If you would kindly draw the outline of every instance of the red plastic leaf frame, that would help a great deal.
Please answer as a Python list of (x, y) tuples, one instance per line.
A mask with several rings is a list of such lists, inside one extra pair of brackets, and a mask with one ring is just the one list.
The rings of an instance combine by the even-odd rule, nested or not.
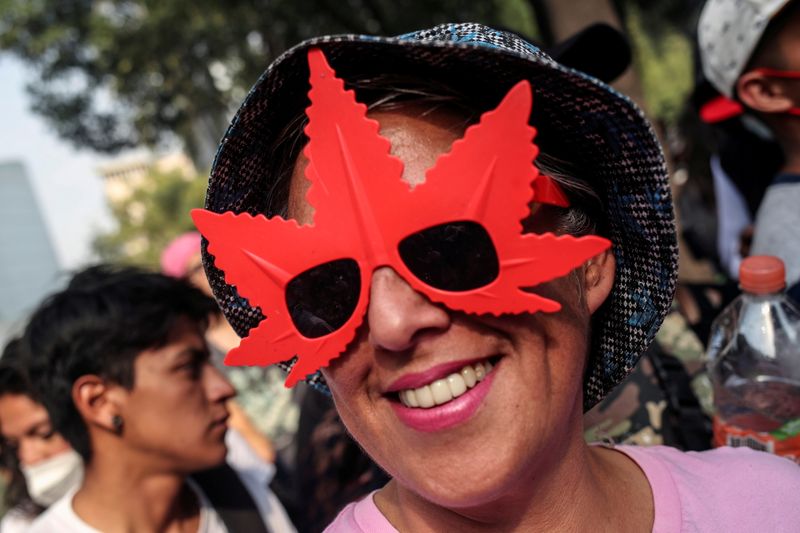
[[(379, 134), (379, 123), (366, 117), (366, 109), (334, 74), (321, 51), (313, 48), (308, 54), (311, 88), (305, 154), (309, 161), (305, 177), (311, 181), (307, 199), (315, 210), (313, 224), (300, 226), (294, 220), (199, 210), (191, 212), (196, 226), (209, 242), (208, 250), (227, 279), (250, 304), (259, 306), (266, 317), (226, 358), (226, 365), (270, 365), (297, 355), (297, 361), (286, 381), (287, 387), (330, 363), (354, 337), (366, 311), (372, 272), (382, 266), (390, 266), (416, 290), (452, 309), (473, 313), (501, 314), (560, 310), (559, 303), (520, 288), (534, 286), (564, 275), (610, 246), (610, 242), (597, 236), (580, 237), (522, 233), (521, 220), (528, 216), (530, 201), (566, 205), (566, 196), (551, 179), (541, 176), (532, 163), (539, 151), (533, 141), (536, 130), (527, 124), (533, 100), (528, 81), (516, 83), (495, 110), (486, 113), (427, 171), (425, 182), (412, 188), (401, 179), (404, 164), (390, 153), (390, 142)], [(410, 272), (399, 256), (398, 244), (408, 236), (431, 227), (457, 221), (472, 221), (482, 226), (492, 238), (500, 263), (499, 276), (486, 286), (463, 292), (448, 292), (427, 285)], [(360, 270), (361, 291), (353, 314), (341, 328), (323, 337), (308, 338), (299, 333), (292, 322), (285, 301), (286, 286), (295, 276), (324, 263), (344, 258), (355, 260)]]

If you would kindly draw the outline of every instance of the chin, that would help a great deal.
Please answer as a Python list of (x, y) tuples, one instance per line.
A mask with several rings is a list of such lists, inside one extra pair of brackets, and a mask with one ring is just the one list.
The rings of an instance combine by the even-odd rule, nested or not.
[(398, 476), (397, 481), (406, 489), (434, 504), (451, 509), (477, 508), (495, 503), (517, 493), (527, 477), (524, 472), (523, 460), (503, 461), (497, 456), (489, 458), (482, 454), (475, 454), (472, 461), (453, 461), (461, 466), (448, 470), (440, 464), (416, 470), (409, 476)]
[(217, 447), (218, 449), (213, 454), (209, 454), (209, 464), (208, 468), (212, 468), (221, 464), (226, 460), (228, 450), (224, 443), (222, 445)]
[(515, 483), (510, 479), (495, 479), (489, 480), (485, 479), (478, 483), (468, 483), (441, 480), (437, 483), (427, 483), (423, 486), (418, 486), (414, 488), (407, 488), (426, 500), (439, 506), (450, 509), (473, 509), (495, 504), (499, 501), (512, 494)]
[(187, 462), (185, 471), (192, 472), (197, 472), (213, 468), (219, 466), (225, 462), (227, 454), (227, 447), (217, 445), (204, 447), (199, 454), (188, 457), (184, 454), (184, 458)]

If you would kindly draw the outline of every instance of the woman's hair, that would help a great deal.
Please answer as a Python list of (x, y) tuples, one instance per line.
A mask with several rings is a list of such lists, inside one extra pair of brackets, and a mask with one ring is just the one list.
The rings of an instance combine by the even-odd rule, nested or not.
[(31, 355), (30, 375), (36, 395), (46, 407), (53, 426), (87, 462), (91, 457), (91, 449), (87, 427), (71, 399), (72, 385), (81, 375), (94, 374), (129, 389), (134, 387), (134, 361), (143, 350), (164, 347), (179, 318), (187, 318), (196, 323), (205, 325), (210, 314), (217, 310), (216, 302), (185, 281), (130, 267), (99, 265), (81, 271), (73, 277), (67, 288), (47, 298), (33, 314), (24, 333), (24, 342)]
[[(20, 469), (19, 461), (16, 449), (11, 448), (3, 438), (0, 442), (0, 467), (8, 474), (8, 479), (3, 496), (3, 503), (7, 509), (16, 509), (30, 517), (34, 517), (42, 512), (43, 508), (32, 501), (28, 493), (25, 480)], [(35, 400), (27, 371), (23, 359), (20, 339), (14, 338), (5, 347), (0, 358), (0, 398), (5, 395), (23, 395)]]
[[(444, 82), (433, 79), (420, 79), (405, 75), (384, 75), (375, 77), (348, 80), (348, 88), (355, 89), (359, 102), (365, 103), (369, 111), (388, 111), (406, 108), (411, 104), (420, 109), (423, 116), (441, 110), (463, 117), (463, 129), (477, 122), (483, 112), (490, 110), (499, 102), (498, 95), (469, 94), (458, 91)], [(560, 210), (556, 233), (577, 235), (605, 234), (605, 209), (599, 194), (590, 186), (590, 177), (587, 171), (556, 155), (570, 153), (567, 147), (555, 146), (551, 143), (547, 148), (542, 148), (534, 163), (538, 169), (552, 178), (558, 183), (570, 199), (571, 207)], [(307, 141), (304, 130), (308, 120), (304, 111), (295, 116), (277, 137), (279, 141), (272, 146), (264, 172), (270, 185), (267, 195), (267, 217), (279, 215), (285, 218), (287, 214), (289, 186), (295, 163)], [(540, 130), (537, 142), (543, 136)]]

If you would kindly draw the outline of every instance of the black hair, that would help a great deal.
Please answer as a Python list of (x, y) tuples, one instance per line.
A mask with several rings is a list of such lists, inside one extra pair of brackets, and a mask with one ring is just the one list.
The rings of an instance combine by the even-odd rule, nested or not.
[[(4, 438), (0, 442), (0, 467), (6, 472), (8, 477), (3, 496), (3, 503), (7, 509), (15, 509), (28, 517), (33, 518), (42, 512), (43, 508), (34, 502), (28, 494), (25, 480), (20, 469), (20, 465), (16, 449), (9, 446)], [(20, 338), (14, 338), (5, 345), (0, 360), (0, 397), (7, 395), (19, 395), (26, 396), (35, 401), (32, 388), (21, 350), (22, 346)]]
[(24, 341), (30, 357), (30, 374), (35, 395), (47, 409), (53, 426), (87, 462), (91, 459), (91, 447), (87, 427), (72, 400), (72, 388), (75, 381), (83, 375), (93, 374), (129, 389), (134, 387), (134, 361), (142, 351), (165, 346), (178, 318), (187, 318), (206, 327), (209, 314), (217, 310), (216, 302), (185, 281), (131, 267), (96, 265), (77, 273), (65, 289), (48, 297), (32, 315), (24, 333)]
[(24, 367), (25, 360), (23, 360), (21, 339), (17, 337), (9, 341), (4, 348), (0, 360), (0, 396), (8, 394), (32, 396), (33, 393), (29, 379)]

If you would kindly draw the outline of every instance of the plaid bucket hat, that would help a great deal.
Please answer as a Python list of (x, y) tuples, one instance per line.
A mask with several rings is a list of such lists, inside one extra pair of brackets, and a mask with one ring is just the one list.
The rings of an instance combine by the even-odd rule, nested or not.
[[(290, 49), (274, 61), (255, 84), (232, 121), (220, 145), (212, 167), (205, 206), (209, 211), (260, 214), (270, 211), (268, 191), (275, 186), (275, 177), (264, 172), (273, 145), (281, 141), (286, 125), (308, 106), (309, 71), (306, 58), (309, 48), (320, 48), (338, 75), (346, 81), (355, 75), (408, 74), (425, 79), (430, 77), (470, 91), (497, 93), (497, 101), (517, 81), (529, 79), (534, 92), (533, 124), (539, 131), (536, 144), (545, 145), (545, 134), (569, 149), (569, 157), (592, 171), (592, 184), (604, 203), (608, 215), (606, 236), (612, 241), (618, 270), (611, 296), (593, 318), (592, 343), (584, 379), (584, 410), (590, 409), (627, 376), (654, 337), (671, 305), (677, 274), (677, 246), (670, 189), (663, 155), (652, 128), (634, 103), (599, 80), (555, 62), (536, 47), (516, 35), (475, 23), (446, 24), (396, 37), (353, 35), (324, 36), (308, 40)], [(265, 318), (260, 309), (249, 305), (216, 267), (204, 239), (202, 256), (210, 284), (225, 316), (242, 338)], [(306, 379), (314, 388), (328, 391), (320, 372)], [(291, 368), (293, 354), (288, 354), (283, 368)]]

